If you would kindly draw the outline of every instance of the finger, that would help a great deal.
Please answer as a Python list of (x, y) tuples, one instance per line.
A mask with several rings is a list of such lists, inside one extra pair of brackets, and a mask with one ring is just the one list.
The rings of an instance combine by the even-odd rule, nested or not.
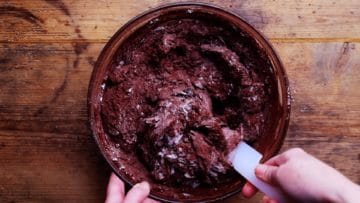
[(125, 189), (124, 188), (124, 184), (113, 172), (110, 177), (107, 190), (107, 194), (106, 198), (105, 203), (117, 203), (121, 202), (124, 198)]
[(265, 197), (264, 195), (261, 202), (264, 203), (269, 203), (270, 198), (269, 197), (265, 195)]
[(146, 199), (150, 192), (150, 187), (149, 183), (145, 182), (142, 182), (137, 184), (127, 193), (127, 195), (125, 196), (124, 203), (141, 203)]
[(258, 189), (250, 183), (249, 182), (245, 183), (245, 184), (242, 190), (242, 195), (247, 198), (251, 198), (253, 196), (257, 193)]
[(150, 198), (146, 198), (142, 203), (159, 203), (159, 202)]
[(271, 184), (275, 184), (277, 183), (276, 174), (278, 167), (269, 165), (261, 164), (260, 164), (256, 167), (255, 171), (255, 175), (260, 179), (266, 182)]
[(264, 196), (262, 200), (262, 203), (278, 203), (276, 200), (272, 199), (269, 197), (268, 196)]
[(280, 154), (278, 155), (273, 157), (266, 161), (264, 164), (275, 166), (279, 166), (287, 162), (288, 161), (288, 157), (284, 154)]
[(285, 163), (290, 159), (296, 156), (300, 156), (306, 154), (306, 153), (303, 149), (299, 148), (292, 148), (278, 155), (273, 157), (264, 163), (268, 165), (279, 166)]

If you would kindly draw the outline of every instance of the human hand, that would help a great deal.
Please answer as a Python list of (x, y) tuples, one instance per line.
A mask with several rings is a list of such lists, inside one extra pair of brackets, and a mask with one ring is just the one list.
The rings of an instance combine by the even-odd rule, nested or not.
[(119, 179), (113, 172), (110, 177), (107, 190), (107, 194), (106, 198), (105, 203), (158, 203), (158, 202), (149, 198), (148, 197), (148, 196), (150, 192), (150, 187), (149, 183), (145, 182), (137, 183), (125, 196), (125, 187), (124, 182)]
[[(270, 159), (257, 167), (255, 173), (257, 177), (264, 181), (277, 187), (284, 192), (290, 202), (357, 202), (360, 198), (360, 187), (348, 179), (333, 168), (298, 148), (294, 148), (289, 150)], [(252, 197), (258, 190), (248, 182), (243, 188), (242, 192), (245, 197)], [(262, 202), (271, 203), (275, 203), (276, 201), (265, 196)]]

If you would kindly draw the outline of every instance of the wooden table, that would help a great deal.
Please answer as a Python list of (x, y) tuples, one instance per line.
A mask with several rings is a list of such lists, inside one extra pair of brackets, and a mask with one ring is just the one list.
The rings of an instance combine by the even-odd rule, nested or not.
[[(98, 151), (87, 125), (86, 97), (89, 79), (95, 61), (104, 45), (117, 29), (137, 14), (164, 2), (153, 0), (139, 2), (122, 0), (114, 1), (36, 0), (6, 0), (0, 2), (0, 202), (102, 202), (110, 170)], [(268, 37), (282, 59), (291, 83), (292, 103), (291, 123), (283, 150), (296, 146), (301, 147), (338, 169), (354, 181), (360, 184), (360, 13), (360, 0), (342, 0), (338, 1), (322, 0), (251, 0), (231, 1), (213, 0), (212, 2), (235, 12)], [(242, 199), (239, 195), (227, 201), (232, 202)], [(258, 195), (249, 202), (257, 201), (262, 196)]]

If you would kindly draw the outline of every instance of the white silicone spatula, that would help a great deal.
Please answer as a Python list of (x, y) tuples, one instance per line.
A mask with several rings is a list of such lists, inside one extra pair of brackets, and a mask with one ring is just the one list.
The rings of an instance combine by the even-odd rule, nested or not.
[(238, 172), (257, 188), (268, 196), (276, 200), (281, 203), (285, 203), (286, 201), (282, 192), (277, 188), (257, 178), (255, 174), (255, 169), (259, 163), (262, 157), (262, 155), (250, 146), (244, 142), (241, 142), (229, 155), (229, 160), (232, 164), (235, 170)]

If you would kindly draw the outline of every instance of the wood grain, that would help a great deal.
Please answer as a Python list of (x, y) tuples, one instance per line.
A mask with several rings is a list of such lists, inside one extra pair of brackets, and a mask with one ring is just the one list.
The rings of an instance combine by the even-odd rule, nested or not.
[[(126, 1), (122, 0), (112, 1), (108, 0), (100, 1), (61, 1), (57, 0), (39, 1), (31, 1), (13, 0), (2, 4), (0, 8), (0, 22), (5, 29), (0, 29), (0, 40), (4, 42), (22, 42), (45, 41), (58, 42), (78, 39), (78, 34), (73, 27), (81, 28), (82, 35), (87, 40), (93, 42), (106, 42), (119, 27), (135, 16), (148, 9), (162, 4), (176, 1), (172, 0), (168, 1), (148, 0), (141, 1), (141, 5), (136, 1)], [(278, 41), (306, 41), (310, 40), (323, 42), (334, 41), (344, 41), (359, 42), (360, 30), (359, 22), (360, 16), (360, 0), (345, 0), (337, 1), (315, 0), (311, 1), (307, 0), (298, 1), (288, 0), (277, 1), (255, 0), (230, 1), (214, 0), (210, 2), (231, 10), (238, 14), (262, 32), (269, 38)], [(10, 12), (8, 7), (22, 8), (32, 13), (33, 17), (24, 17), (24, 11), (19, 15), (14, 15), (14, 11)], [(21, 29), (14, 29), (14, 27), (21, 27)], [(201, 3), (210, 1), (197, 1)]]
[[(10, 0), (0, 2), (0, 202), (102, 202), (110, 170), (98, 151), (87, 125), (86, 100), (88, 83), (94, 62), (106, 42), (118, 28), (135, 15), (149, 8), (169, 1), (146, 0), (141, 3), (122, 1), (20, 1)], [(232, 1), (212, 1), (237, 13), (262, 32), (270, 39), (281, 58), (288, 74), (293, 98), (291, 120), (287, 137), (282, 150), (294, 147), (301, 147), (338, 169), (355, 182), (360, 183), (360, 117), (360, 76), (360, 27), (358, 21), (360, 17), (360, 1), (326, 1), (322, 0), (284, 1)], [(238, 194), (226, 202), (244, 201)], [(258, 194), (255, 198), (245, 202), (256, 202), (262, 197)]]

